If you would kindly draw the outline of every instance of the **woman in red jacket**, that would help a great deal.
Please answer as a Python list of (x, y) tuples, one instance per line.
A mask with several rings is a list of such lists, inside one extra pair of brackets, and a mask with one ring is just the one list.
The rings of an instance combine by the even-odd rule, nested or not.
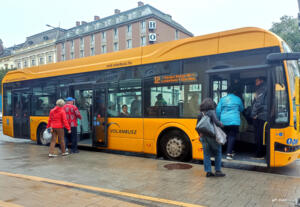
[(56, 103), (56, 107), (51, 110), (50, 113), (47, 128), (51, 128), (52, 136), (52, 138), (49, 151), (49, 157), (55, 157), (58, 155), (54, 154), (54, 148), (56, 143), (57, 137), (58, 137), (62, 153), (63, 156), (70, 154), (67, 152), (65, 152), (64, 133), (64, 126), (68, 131), (68, 133), (72, 133), (70, 127), (66, 118), (66, 114), (63, 108), (63, 107), (65, 103), (63, 99), (59, 99)]

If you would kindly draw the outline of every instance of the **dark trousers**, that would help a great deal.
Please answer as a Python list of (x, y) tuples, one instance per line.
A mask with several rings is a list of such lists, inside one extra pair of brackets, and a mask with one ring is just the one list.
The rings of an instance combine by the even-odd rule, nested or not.
[(226, 126), (225, 125), (224, 130), (227, 136), (227, 148), (226, 153), (228, 154), (232, 154), (232, 153), (234, 146), (237, 134), (238, 134), (239, 130), (239, 126), (235, 125), (228, 125), (230, 126)]
[(255, 130), (256, 149), (256, 156), (260, 157), (264, 156), (265, 152), (265, 147), (263, 145), (264, 125), (265, 121), (260, 119), (255, 119), (254, 118), (253, 123)]
[(65, 144), (67, 148), (71, 141), (71, 152), (75, 152), (78, 151), (77, 142), (78, 141), (77, 138), (77, 127), (71, 127), (71, 133), (69, 134), (65, 128)]

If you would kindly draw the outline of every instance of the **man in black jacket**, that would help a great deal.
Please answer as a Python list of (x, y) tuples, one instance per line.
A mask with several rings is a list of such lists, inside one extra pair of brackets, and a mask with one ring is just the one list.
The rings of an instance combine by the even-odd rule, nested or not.
[(256, 158), (260, 158), (264, 157), (265, 153), (265, 148), (263, 145), (264, 125), (267, 119), (267, 89), (265, 83), (265, 79), (264, 77), (260, 77), (256, 79), (256, 85), (257, 89), (256, 89), (254, 101), (252, 107), (251, 117), (253, 118), (253, 124), (255, 129), (256, 149)]

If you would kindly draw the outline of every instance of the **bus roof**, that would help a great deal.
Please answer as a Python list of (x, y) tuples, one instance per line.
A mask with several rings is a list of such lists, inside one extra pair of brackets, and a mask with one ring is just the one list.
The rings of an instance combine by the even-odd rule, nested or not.
[(13, 82), (32, 79), (57, 76), (70, 74), (87, 72), (138, 65), (181, 59), (232, 52), (260, 48), (276, 46), (280, 46), (282, 40), (277, 36), (269, 31), (258, 28), (250, 27), (226, 31), (183, 39), (155, 44), (147, 46), (130, 49), (87, 57), (73, 60), (69, 60), (56, 63), (43, 65), (11, 71), (5, 76), (2, 82), (3, 83)]

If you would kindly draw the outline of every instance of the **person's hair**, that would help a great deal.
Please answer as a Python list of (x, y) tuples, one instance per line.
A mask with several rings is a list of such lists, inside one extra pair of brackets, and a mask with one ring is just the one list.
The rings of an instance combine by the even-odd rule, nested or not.
[(129, 108), (128, 107), (125, 103), (123, 106), (122, 104), (122, 109), (125, 107)]
[(228, 89), (228, 93), (235, 94), (233, 95), (238, 95), (239, 94), (239, 90), (241, 90), (236, 86), (229, 86)]
[(213, 110), (216, 108), (216, 105), (214, 101), (210, 98), (205, 98), (200, 105), (200, 111), (204, 111)]
[(60, 107), (63, 107), (65, 105), (65, 101), (63, 99), (59, 99), (56, 101), (56, 105)]

